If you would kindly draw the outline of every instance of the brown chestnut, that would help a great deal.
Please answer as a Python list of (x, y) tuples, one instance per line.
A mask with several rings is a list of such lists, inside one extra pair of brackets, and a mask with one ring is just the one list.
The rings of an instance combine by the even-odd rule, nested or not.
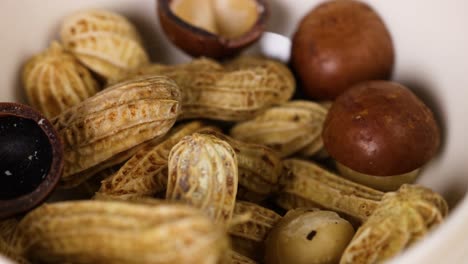
[(336, 161), (353, 170), (365, 174), (377, 176), (392, 176), (406, 173), (416, 170), (427, 162), (435, 155), (440, 143), (440, 133), (439, 128), (430, 109), (414, 94), (407, 88), (397, 83), (386, 81), (370, 81), (355, 85), (338, 97), (331, 107), (325, 121), (322, 135), (325, 147), (328, 152)]
[(58, 135), (52, 124), (41, 114), (35, 110), (25, 105), (16, 103), (0, 103), (0, 219), (15, 215), (15, 214), (29, 210), (41, 203), (52, 191), (57, 184), (62, 172), (63, 166), (63, 147)]
[(306, 15), (301, 21), (293, 37), (292, 46), (292, 65), (302, 84), (302, 88), (305, 94), (313, 99), (334, 99), (353, 84), (369, 80), (381, 80), (390, 78), (394, 63), (394, 50), (391, 35), (379, 15), (367, 4), (352, 0), (337, 0), (335, 1), (328, 1), (318, 6)]
[(158, 14), (161, 26), (164, 32), (170, 41), (179, 48), (188, 54), (195, 57), (204, 56), (219, 59), (236, 55), (244, 48), (256, 41), (264, 31), (268, 13), (267, 5), (265, 0), (215, 0), (211, 1), (201, 0), (158, 0)]

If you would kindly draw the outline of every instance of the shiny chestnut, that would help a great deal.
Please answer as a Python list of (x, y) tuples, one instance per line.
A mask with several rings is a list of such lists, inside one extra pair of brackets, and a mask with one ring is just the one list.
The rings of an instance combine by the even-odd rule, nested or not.
[(440, 130), (432, 112), (412, 91), (400, 84), (388, 81), (371, 81), (358, 84), (352, 87), (337, 98), (330, 109), (325, 122), (322, 135), (326, 150), (336, 161), (351, 169), (360, 173), (376, 176), (393, 176), (411, 172), (419, 168), (429, 161), (436, 153), (440, 144)]
[(364, 81), (389, 79), (392, 73), (395, 54), (391, 35), (383, 20), (371, 6), (360, 1), (350, 0), (335, 0), (333, 1), (325, 1), (305, 15), (299, 24), (292, 40), (292, 54), (291, 63), (302, 84), (301, 88), (308, 97), (321, 100), (329, 100), (334, 99), (351, 86)]

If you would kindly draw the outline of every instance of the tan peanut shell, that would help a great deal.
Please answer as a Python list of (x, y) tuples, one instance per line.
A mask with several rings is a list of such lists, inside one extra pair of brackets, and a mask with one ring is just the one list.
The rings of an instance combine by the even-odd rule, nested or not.
[[(282, 188), (276, 200), (279, 205), (286, 209), (292, 209), (305, 206), (312, 207), (318, 207), (340, 212), (353, 217), (362, 222), (366, 220), (374, 211), (378, 206), (380, 201), (383, 197), (384, 193), (350, 181), (332, 173), (312, 162), (295, 159), (283, 160), (284, 172), (281, 178)], [(295, 200), (300, 203), (294, 204)]]
[(348, 246), (343, 255), (340, 262), (342, 264), (362, 264), (381, 263), (400, 253), (403, 250), (426, 235), (434, 226), (440, 224), (448, 211), (446, 202), (440, 195), (426, 188), (415, 185), (403, 184), (398, 191), (386, 193), (383, 198), (380, 205), (368, 219), (358, 230), (352, 241)]
[(111, 86), (64, 112), (51, 121), (54, 125), (62, 139), (64, 146), (64, 172), (62, 178), (62, 185), (72, 181), (75, 186), (87, 179), (78, 173), (80, 173), (140, 144), (149, 140), (165, 135), (173, 125), (179, 113), (180, 92), (176, 84), (166, 77), (159, 76), (134, 79)]
[(186, 64), (172, 66), (154, 65), (143, 66), (134, 72), (125, 76), (135, 76), (162, 74), (174, 79), (183, 92), (182, 113), (179, 119), (186, 119), (203, 118), (230, 121), (240, 121), (250, 119), (267, 108), (285, 102), (291, 98), (295, 88), (294, 78), (288, 68), (284, 65), (275, 61), (264, 59), (259, 62), (257, 66), (249, 65), (242, 68), (233, 68), (229, 70), (228, 66), (224, 67), (211, 60), (205, 59), (199, 59)]
[(28, 60), (23, 69), (22, 76), (22, 80), (28, 101), (32, 106), (49, 118), (55, 117), (66, 109), (75, 105), (98, 92), (99, 86), (90, 73), (76, 58), (66, 51), (59, 43), (54, 41), (47, 50), (34, 56)]
[(213, 224), (211, 220), (198, 210), (187, 206), (170, 204), (148, 205), (110, 201), (73, 201), (63, 202), (42, 206), (27, 214), (18, 226), (19, 234), (24, 254), (35, 261), (50, 263), (162, 263), (216, 263), (230, 244), (223, 229)]
[(221, 263), (230, 264), (256, 264), (257, 262), (235, 251), (231, 250), (228, 253), (228, 260)]
[(182, 138), (195, 132), (205, 126), (202, 122), (194, 121), (175, 128), (175, 132), (171, 132), (166, 137), (164, 141), (158, 144), (146, 146), (140, 150), (130, 159), (111, 177), (103, 181), (99, 191), (101, 195), (116, 196), (122, 197), (123, 199), (135, 196), (151, 196), (166, 189), (167, 181), (167, 165), (169, 153), (173, 146), (179, 142)]
[(300, 152), (304, 155), (308, 156), (312, 156), (320, 151), (323, 147), (321, 136), (323, 125), (328, 111), (318, 103), (307, 101), (291, 101), (269, 109), (254, 118), (254, 119), (237, 124), (230, 131), (231, 136), (239, 140), (247, 142), (253, 142), (271, 147), (279, 152), (282, 157), (286, 157), (298, 152)]
[(204, 129), (198, 133), (211, 134), (227, 142), (232, 147), (236, 154), (238, 163), (239, 187), (245, 188), (247, 192), (238, 192), (237, 198), (239, 198), (255, 202), (263, 200), (278, 190), (278, 184), (280, 176), (282, 172), (282, 161), (278, 154), (273, 150), (267, 147), (260, 145), (241, 142), (211, 129)]
[(73, 180), (68, 181), (61, 186), (74, 186), (82, 182), (82, 179), (90, 179), (98, 177), (101, 173), (105, 174), (108, 169), (110, 169), (121, 166), (138, 152), (143, 149), (152, 146), (156, 145), (163, 141), (167, 135), (160, 137), (159, 136), (144, 142), (133, 147), (129, 149), (119, 153), (106, 160), (75, 175), (75, 181)]
[(246, 256), (255, 260), (260, 260), (263, 256), (263, 243), (271, 229), (282, 218), (277, 213), (261, 206), (253, 203), (241, 201), (237, 201), (234, 210), (234, 215), (250, 214), (249, 220), (241, 224), (235, 225), (229, 228), (229, 233), (231, 237), (232, 245), (234, 250)]
[(233, 71), (247, 69), (261, 68), (270, 71), (277, 73), (278, 76), (285, 87), (291, 87), (291, 88), (282, 90), (287, 93), (288, 93), (290, 89), (294, 92), (295, 86), (296, 84), (295, 79), (288, 67), (278, 61), (270, 59), (264, 57), (243, 55), (231, 60), (224, 64), (225, 69), (229, 71)]
[(16, 242), (17, 231), (17, 227), (19, 222), (16, 218), (11, 218), (0, 221), (0, 255), (7, 257), (11, 260), (15, 261), (15, 263), (22, 264), (30, 263), (22, 254), (20, 244)]
[(14, 248), (7, 242), (4, 239), (0, 238), (0, 256), (2, 256), (6, 257), (10, 260), (17, 264), (27, 264), (31, 263), (19, 252)]
[(149, 59), (147, 54), (142, 45), (140, 36), (132, 24), (124, 17), (112, 12), (101, 10), (84, 10), (76, 13), (66, 18), (62, 25), (60, 35), (65, 47), (73, 53), (82, 63), (95, 72), (107, 79), (116, 77), (123, 72), (127, 71), (148, 63)]
[(237, 158), (235, 153), (231, 146), (226, 142), (212, 135), (194, 133), (190, 136), (185, 137), (173, 147), (169, 155), (168, 168), (168, 181), (166, 195), (166, 199), (170, 200), (181, 201), (201, 209), (216, 222), (220, 223), (229, 224), (231, 220), (236, 199), (238, 180)]

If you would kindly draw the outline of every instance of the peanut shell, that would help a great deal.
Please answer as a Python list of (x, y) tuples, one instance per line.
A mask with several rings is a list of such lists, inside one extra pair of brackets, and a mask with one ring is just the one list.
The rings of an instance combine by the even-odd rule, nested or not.
[(166, 77), (156, 76), (136, 79), (116, 84), (104, 90), (62, 113), (51, 121), (54, 125), (62, 139), (64, 146), (64, 172), (62, 178), (62, 184), (66, 185), (71, 182), (76, 185), (87, 179), (80, 173), (140, 144), (149, 140), (164, 136), (173, 125), (179, 113), (180, 92), (176, 84)]
[(301, 151), (303, 155), (312, 156), (319, 152), (323, 147), (321, 136), (324, 121), (327, 113), (326, 109), (317, 103), (306, 101), (292, 101), (269, 109), (254, 118), (254, 119), (237, 124), (230, 131), (231, 136), (242, 141), (266, 145), (278, 151), (282, 157), (286, 157)]
[(423, 237), (433, 228), (442, 222), (448, 211), (446, 202), (440, 195), (426, 188), (415, 185), (403, 184), (398, 191), (385, 193), (380, 205), (368, 219), (358, 230), (352, 241), (348, 246), (343, 255), (340, 262), (342, 264), (351, 263), (360, 264), (381, 263), (396, 255)]
[[(294, 159), (289, 159), (282, 162), (285, 169), (281, 179), (282, 188), (276, 200), (279, 205), (286, 209), (293, 209), (299, 207), (318, 207), (340, 212), (353, 217), (362, 222), (366, 220), (374, 211), (379, 205), (384, 193), (350, 181), (336, 175), (331, 172), (324, 169), (312, 162), (305, 161)], [(295, 205), (294, 202), (300, 202)]]
[(234, 67), (230, 69), (207, 59), (199, 59), (186, 64), (173, 66), (155, 65), (144, 66), (133, 72), (127, 73), (126, 77), (133, 76), (162, 74), (171, 78), (180, 86), (183, 93), (182, 113), (179, 119), (186, 119), (203, 118), (228, 121), (238, 121), (250, 119), (259, 113), (274, 105), (285, 102), (291, 98), (295, 88), (294, 78), (286, 66), (278, 62), (265, 59), (261, 60), (256, 64), (252, 63), (243, 67)]
[(229, 246), (228, 239), (222, 227), (213, 224), (211, 220), (198, 210), (187, 206), (170, 204), (150, 205), (110, 201), (71, 201), (41, 206), (28, 214), (20, 223), (18, 236), (22, 241), (22, 249), (25, 255), (37, 262), (56, 263), (72, 262), (77, 263), (187, 263), (217, 263)]
[(264, 247), (263, 243), (271, 229), (282, 217), (273, 211), (256, 204), (237, 200), (234, 211), (234, 215), (241, 215), (247, 213), (250, 215), (249, 220), (244, 223), (230, 227), (229, 232), (234, 250), (254, 260), (262, 260)]
[(130, 159), (111, 177), (103, 181), (99, 192), (106, 195), (126, 197), (141, 196), (151, 196), (166, 189), (167, 181), (167, 165), (169, 153), (173, 146), (177, 143), (184, 137), (191, 134), (204, 127), (203, 123), (196, 121), (182, 125), (176, 128), (174, 132), (171, 132), (161, 144), (150, 145), (140, 150)]
[(95, 72), (107, 79), (111, 79), (125, 71), (127, 71), (148, 63), (149, 58), (141, 43), (141, 39), (138, 33), (132, 24), (124, 17), (112, 12), (101, 10), (88, 10), (75, 13), (65, 19), (62, 25), (61, 32), (61, 39), (65, 47), (73, 53), (82, 63)]
[(185, 137), (173, 147), (169, 155), (168, 170), (168, 181), (166, 195), (166, 199), (170, 200), (181, 201), (201, 209), (216, 222), (220, 223), (229, 224), (233, 214), (237, 191), (238, 179), (238, 174), (236, 154), (230, 145), (226, 142), (212, 135), (194, 133), (190, 136)]
[(47, 50), (34, 56), (28, 60), (23, 69), (22, 76), (22, 80), (28, 101), (32, 106), (49, 118), (55, 117), (66, 109), (75, 105), (98, 92), (99, 86), (90, 73), (76, 58), (66, 51), (59, 43), (54, 41)]
[(239, 187), (245, 188), (247, 192), (238, 192), (237, 198), (239, 198), (255, 202), (263, 200), (278, 190), (278, 184), (280, 176), (282, 172), (282, 164), (281, 159), (275, 151), (267, 147), (256, 144), (245, 143), (208, 128), (198, 132), (200, 133), (213, 135), (227, 142), (233, 149), (237, 156), (239, 180)]

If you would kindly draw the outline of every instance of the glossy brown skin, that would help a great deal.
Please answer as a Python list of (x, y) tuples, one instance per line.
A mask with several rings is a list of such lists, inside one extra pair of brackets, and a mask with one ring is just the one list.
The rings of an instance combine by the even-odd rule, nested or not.
[(258, 19), (250, 31), (239, 37), (231, 39), (216, 35), (200, 28), (193, 26), (179, 18), (171, 11), (170, 6), (171, 0), (157, 0), (158, 5), (157, 10), (161, 26), (168, 39), (181, 50), (194, 57), (204, 56), (216, 59), (220, 59), (232, 57), (236, 55), (245, 48), (258, 40), (264, 31), (266, 26), (266, 21), (268, 17), (268, 7), (265, 0), (256, 0), (258, 4), (263, 7)]
[(0, 219), (6, 218), (29, 210), (37, 206), (45, 200), (55, 188), (62, 174), (63, 168), (63, 145), (56, 130), (50, 122), (41, 114), (37, 111), (26, 105), (17, 103), (0, 103), (0, 116), (9, 116), (25, 118), (35, 121), (45, 133), (51, 146), (52, 152), (52, 160), (48, 173), (34, 191), (16, 198), (7, 200), (0, 200)]
[(392, 176), (412, 171), (422, 166), (434, 156), (440, 144), (440, 133), (439, 128), (430, 109), (408, 89), (396, 83), (385, 81), (372, 81), (359, 84), (351, 88), (336, 99), (329, 112), (324, 125), (323, 136), (324, 145), (330, 156), (351, 169), (363, 173), (378, 176)]
[(367, 80), (382, 80), (390, 78), (394, 62), (394, 50), (391, 35), (382, 20), (376, 12), (366, 4), (351, 0), (337, 0), (323, 3), (307, 14), (301, 21), (293, 38), (292, 53), (292, 65), (302, 83), (302, 88), (306, 95), (315, 99), (334, 99), (352, 85)]

